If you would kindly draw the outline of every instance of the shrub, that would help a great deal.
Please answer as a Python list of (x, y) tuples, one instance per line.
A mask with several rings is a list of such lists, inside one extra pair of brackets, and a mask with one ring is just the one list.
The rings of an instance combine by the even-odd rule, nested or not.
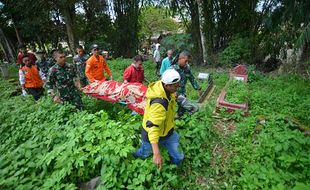
[(224, 64), (225, 65), (231, 65), (241, 61), (248, 61), (250, 57), (251, 53), (250, 44), (250, 40), (247, 38), (239, 38), (239, 37), (234, 39), (229, 43), (228, 47), (223, 50), (219, 55), (220, 63)]
[(191, 37), (189, 34), (175, 34), (165, 37), (161, 42), (161, 50), (164, 54), (168, 51), (166, 50), (172, 49), (176, 52), (178, 53), (184, 50), (186, 50), (190, 52), (192, 52), (194, 46), (192, 42)]

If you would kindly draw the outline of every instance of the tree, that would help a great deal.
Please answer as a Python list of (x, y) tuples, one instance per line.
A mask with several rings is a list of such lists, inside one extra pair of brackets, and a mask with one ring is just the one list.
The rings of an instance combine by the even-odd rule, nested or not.
[(10, 62), (14, 62), (15, 58), (14, 53), (15, 55), (14, 51), (15, 52), (13, 47), (12, 46), (12, 45), (7, 37), (6, 37), (1, 28), (0, 29), (0, 48), (4, 54), (5, 61), (6, 60)]
[(41, 48), (45, 48), (44, 44), (50, 43), (54, 41), (58, 41), (60, 37), (64, 35), (64, 25), (60, 18), (60, 14), (57, 9), (49, 1), (45, 0), (39, 0), (34, 3), (30, 3), (26, 0), (22, 0), (14, 2), (7, 0), (2, 1), (1, 14), (6, 21), (3, 26), (13, 29), (16, 37), (11, 39), (14, 43), (12, 44), (17, 45), (16, 41), (19, 43), (35, 43)]
[(168, 2), (170, 7), (175, 14), (180, 15), (187, 24), (188, 31), (191, 33), (195, 48), (195, 55), (198, 63), (203, 63), (207, 56), (222, 50), (226, 47), (231, 39), (236, 35), (247, 36), (253, 34), (253, 27), (255, 26), (257, 17), (256, 8), (258, 0), (242, 1), (211, 0), (206, 1), (198, 0), (193, 1), (187, 0), (173, 0), (164, 2)]
[(85, 13), (77, 13), (76, 18), (76, 33), (80, 39), (85, 41), (85, 45), (88, 46), (93, 43), (97, 44), (105, 49), (111, 50), (112, 37), (111, 37), (114, 32), (114, 29), (112, 25), (111, 19), (109, 13), (108, 15), (109, 6), (107, 2), (103, 0), (100, 1), (96, 0), (82, 0), (81, 3), (81, 7)]
[(150, 7), (146, 7), (142, 8), (141, 13), (139, 17), (139, 22), (141, 26), (141, 28), (139, 32), (139, 39), (143, 40), (146, 39), (150, 40), (151, 36), (156, 35), (154, 34), (159, 34), (165, 31), (169, 31), (175, 33), (177, 32), (180, 27), (180, 25), (170, 17), (168, 16), (168, 12), (166, 8), (160, 7), (148, 6)]
[(113, 0), (113, 5), (115, 17), (116, 17), (114, 22), (115, 32), (113, 36), (113, 47), (116, 56), (132, 57), (136, 54), (138, 46), (138, 37), (139, 25), (138, 20), (140, 11), (139, 10), (139, 0), (133, 0), (129, 1), (125, 0)]
[(68, 37), (68, 41), (69, 49), (73, 55), (78, 44), (78, 40), (76, 34), (75, 36), (74, 23), (76, 15), (75, 10), (75, 4), (78, 2), (75, 0), (59, 0), (57, 1), (51, 1), (48, 3), (53, 4), (54, 4), (55, 7), (59, 9), (60, 13), (61, 12), (64, 19), (65, 24)]
[[(167, 4), (168, 2), (171, 9), (174, 14), (179, 14), (185, 23), (185, 25), (187, 29), (190, 33), (193, 41), (194, 47), (193, 57), (198, 64), (203, 63), (203, 59), (202, 44), (201, 39), (200, 26), (199, 13), (197, 1), (187, 0), (174, 0), (170, 1), (166, 1)], [(189, 17), (190, 19), (189, 25), (187, 21)]]
[(197, 0), (198, 9), (199, 21), (199, 28), (201, 40), (202, 52), (203, 63), (207, 63), (207, 53), (206, 48), (205, 35), (203, 30), (204, 28), (204, 20), (205, 20), (203, 16), (204, 15), (203, 12), (203, 2), (201, 0)]

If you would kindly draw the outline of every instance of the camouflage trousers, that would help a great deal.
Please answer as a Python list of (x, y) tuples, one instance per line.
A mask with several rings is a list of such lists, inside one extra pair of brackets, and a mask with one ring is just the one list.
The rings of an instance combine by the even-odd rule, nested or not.
[(74, 105), (77, 109), (81, 110), (83, 106), (81, 97), (80, 93), (76, 90), (72, 90), (72, 92), (70, 94), (60, 95), (60, 97), (63, 102), (67, 102), (72, 105)]
[(77, 74), (80, 82), (81, 87), (85, 87), (88, 83), (87, 76), (86, 78), (85, 71), (85, 64), (80, 64), (82, 65), (78, 65), (76, 66), (77, 70)]

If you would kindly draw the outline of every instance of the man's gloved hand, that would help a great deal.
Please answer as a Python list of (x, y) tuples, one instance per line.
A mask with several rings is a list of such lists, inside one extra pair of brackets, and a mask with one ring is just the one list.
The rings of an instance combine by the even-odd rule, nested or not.
[(192, 114), (198, 111), (199, 110), (199, 106), (198, 105), (193, 103), (192, 105), (191, 103), (190, 114)]
[(178, 95), (177, 100), (177, 102), (181, 104), (181, 105), (185, 105), (184, 104), (186, 101), (186, 97), (185, 96), (181, 94), (182, 95)]
[(181, 94), (181, 96), (180, 94), (177, 98), (177, 101), (185, 110), (189, 112), (189, 114), (192, 114), (198, 111), (199, 109), (198, 105), (196, 103), (192, 102), (185, 97), (185, 96)]

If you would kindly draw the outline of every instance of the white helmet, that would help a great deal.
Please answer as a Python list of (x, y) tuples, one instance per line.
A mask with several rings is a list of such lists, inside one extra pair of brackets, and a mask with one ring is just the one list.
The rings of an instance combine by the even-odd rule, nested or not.
[(161, 81), (165, 84), (174, 84), (180, 81), (181, 78), (179, 73), (175, 70), (173, 69), (170, 69), (166, 70), (163, 74), (161, 78)]

